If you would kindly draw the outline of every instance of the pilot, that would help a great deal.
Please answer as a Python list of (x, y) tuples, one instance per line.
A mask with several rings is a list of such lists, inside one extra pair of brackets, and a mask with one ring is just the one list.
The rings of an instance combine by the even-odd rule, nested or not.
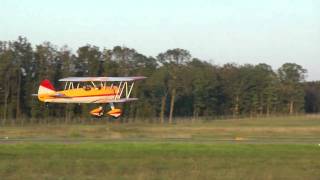
[(87, 85), (82, 88), (85, 88), (83, 89), (87, 91), (91, 90), (91, 86), (89, 85)]

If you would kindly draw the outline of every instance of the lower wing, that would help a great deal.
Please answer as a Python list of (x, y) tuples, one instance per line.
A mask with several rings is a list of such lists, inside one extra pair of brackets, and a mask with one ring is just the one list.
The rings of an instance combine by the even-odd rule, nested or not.
[(122, 98), (120, 99), (107, 99), (109, 100), (102, 99), (91, 102), (92, 103), (123, 103), (127, 102), (134, 101), (138, 100), (138, 98)]
[(111, 102), (118, 103), (116, 102), (120, 103), (134, 101), (139, 99), (137, 98), (122, 98), (120, 99), (112, 100), (108, 101)]

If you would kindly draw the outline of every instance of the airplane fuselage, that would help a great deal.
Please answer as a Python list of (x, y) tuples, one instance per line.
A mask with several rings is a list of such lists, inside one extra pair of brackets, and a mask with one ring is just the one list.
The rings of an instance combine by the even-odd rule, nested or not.
[(119, 88), (116, 86), (111, 87), (109, 86), (105, 86), (107, 87), (96, 88), (94, 87), (86, 89), (87, 88), (77, 88), (59, 91), (55, 91), (54, 93), (40, 94), (38, 94), (38, 99), (43, 102), (52, 103), (107, 103), (112, 100), (114, 100), (116, 95), (118, 92)]

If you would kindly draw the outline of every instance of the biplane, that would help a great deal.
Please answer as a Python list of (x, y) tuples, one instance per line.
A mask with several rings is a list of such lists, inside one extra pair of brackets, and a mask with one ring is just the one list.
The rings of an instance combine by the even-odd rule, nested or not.
[(135, 81), (147, 78), (142, 76), (138, 76), (136, 77), (69, 77), (58, 80), (65, 83), (63, 90), (57, 91), (55, 89), (49, 80), (46, 79), (41, 82), (38, 90), (38, 94), (34, 94), (36, 95), (40, 101), (47, 103), (79, 103), (77, 104), (86, 103), (105, 104), (105, 105), (109, 104), (111, 110), (107, 111), (105, 107), (100, 106), (90, 111), (91, 116), (100, 117), (104, 115), (109, 115), (117, 119), (122, 114), (122, 110), (115, 107), (114, 103), (122, 103), (137, 100), (137, 98), (132, 98), (130, 97)]

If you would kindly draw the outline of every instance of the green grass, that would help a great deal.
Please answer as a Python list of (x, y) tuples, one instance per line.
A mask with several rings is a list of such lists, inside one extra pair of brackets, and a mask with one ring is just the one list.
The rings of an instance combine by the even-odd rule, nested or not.
[(320, 175), (320, 147), (313, 145), (281, 145), (215, 144), (155, 143), (112, 143), (102, 144), (87, 143), (83, 144), (28, 144), (0, 145), (0, 175), (1, 179), (185, 179), (278, 179), (319, 179)]
[(296, 117), (281, 117), (226, 120), (187, 122), (182, 122), (172, 125), (134, 123), (130, 124), (115, 124), (111, 123), (83, 125), (30, 125), (22, 127), (0, 127), (0, 179), (115, 179), (181, 179), (185, 180), (192, 179), (284, 179), (319, 179), (320, 173), (320, 116), (298, 116)]
[(277, 142), (284, 143), (317, 143), (320, 138), (320, 116), (294, 116), (292, 117), (283, 117), (261, 118), (231, 120), (199, 121), (194, 123), (186, 122), (172, 125), (150, 124), (137, 123), (129, 124), (116, 124), (110, 123), (106, 124), (74, 125), (38, 125), (19, 127), (0, 127), (0, 141), (7, 138), (10, 140), (19, 139), (23, 139), (32, 141), (36, 139), (55, 140), (84, 140), (88, 141), (107, 140), (114, 140), (131, 141), (142, 140), (157, 141), (180, 140), (192, 142), (215, 142), (218, 140), (231, 141), (236, 140), (256, 142), (262, 142), (273, 143)]

